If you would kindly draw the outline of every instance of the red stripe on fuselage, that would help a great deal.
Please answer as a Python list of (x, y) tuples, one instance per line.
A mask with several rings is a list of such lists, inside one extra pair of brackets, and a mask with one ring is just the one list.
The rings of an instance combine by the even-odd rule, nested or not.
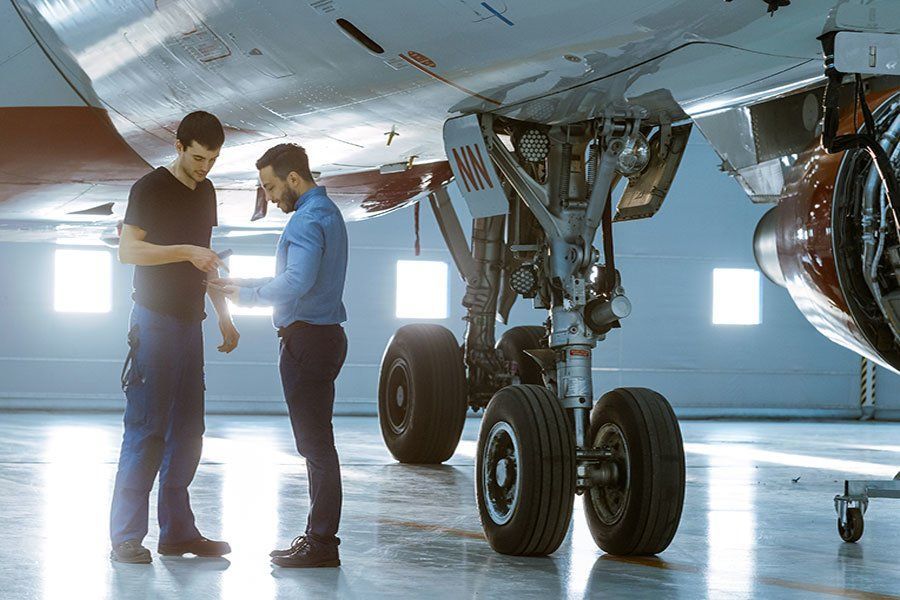
[(91, 107), (0, 107), (0, 184), (35, 185), (46, 184), (124, 182), (133, 182), (148, 172), (150, 167), (121, 137), (103, 109)]

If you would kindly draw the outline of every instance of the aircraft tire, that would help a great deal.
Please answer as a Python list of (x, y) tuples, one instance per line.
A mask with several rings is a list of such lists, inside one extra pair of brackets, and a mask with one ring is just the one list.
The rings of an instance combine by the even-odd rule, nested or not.
[(402, 463), (417, 464), (439, 464), (449, 459), (455, 451), (461, 436), (467, 409), (466, 382), (462, 353), (453, 333), (442, 326), (430, 324), (410, 324), (400, 328), (389, 342), (381, 363), (378, 397), (378, 415), (383, 438), (387, 447), (396, 460)]
[(685, 482), (685, 465), (683, 444), (679, 425), (672, 408), (663, 396), (652, 390), (641, 388), (618, 388), (602, 396), (591, 412), (590, 438), (593, 449), (608, 448), (613, 451), (619, 475), (615, 483), (593, 487), (584, 493), (584, 510), (589, 528), (597, 545), (607, 553), (617, 555), (654, 555), (666, 549), (677, 531), (683, 507)]
[(501, 353), (506, 360), (515, 363), (521, 384), (543, 385), (542, 370), (535, 360), (523, 351), (547, 346), (544, 342), (545, 330), (543, 326), (517, 326), (509, 329), (502, 334), (496, 345), (497, 350)]
[(568, 417), (553, 393), (543, 387), (534, 385), (516, 385), (504, 388), (495, 394), (488, 405), (483, 418), (478, 443), (476, 469), (476, 494), (480, 517), (486, 538), (493, 549), (502, 554), (525, 556), (547, 555), (556, 551), (565, 537), (571, 521), (576, 478), (575, 463), (575, 441)]

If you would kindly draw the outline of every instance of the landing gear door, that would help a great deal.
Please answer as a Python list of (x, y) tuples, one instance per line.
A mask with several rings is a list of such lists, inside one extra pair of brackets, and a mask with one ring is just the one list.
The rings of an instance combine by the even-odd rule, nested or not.
[(653, 217), (660, 209), (678, 169), (692, 128), (691, 124), (672, 127), (670, 136), (665, 136), (658, 132), (650, 141), (652, 159), (647, 168), (638, 176), (629, 180), (627, 187), (618, 204), (614, 220), (621, 221)]
[(460, 191), (467, 203), (473, 218), (481, 218), (502, 215), (508, 213), (508, 201), (490, 157), (478, 115), (468, 115), (447, 120), (444, 125), (443, 134), (446, 154)]

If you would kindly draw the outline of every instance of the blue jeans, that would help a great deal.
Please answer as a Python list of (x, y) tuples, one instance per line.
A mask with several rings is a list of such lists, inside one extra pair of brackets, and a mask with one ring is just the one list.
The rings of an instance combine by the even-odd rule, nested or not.
[(308, 518), (305, 533), (314, 545), (337, 545), (340, 541), (337, 537), (342, 505), (342, 490), (339, 460), (334, 443), (332, 421), (335, 390), (334, 383), (346, 358), (347, 341), (343, 328), (339, 325), (305, 327), (291, 331), (281, 341), (279, 367), (297, 450), (306, 461), (310, 497)]
[(187, 488), (194, 476), (200, 459), (204, 429), (204, 389), (202, 323), (182, 321), (135, 304), (131, 315), (129, 341), (132, 350), (130, 368), (122, 378), (127, 401), (124, 418), (124, 431), (110, 514), (110, 535), (113, 546), (128, 540), (142, 540), (148, 531), (149, 493), (159, 472), (158, 515), (161, 543), (179, 543), (200, 537), (190, 505)]

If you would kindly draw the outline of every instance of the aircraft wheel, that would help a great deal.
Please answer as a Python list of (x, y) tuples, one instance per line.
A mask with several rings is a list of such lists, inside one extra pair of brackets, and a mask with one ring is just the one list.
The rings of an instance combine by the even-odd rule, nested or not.
[(450, 458), (455, 451), (461, 435), (467, 410), (466, 383), (462, 354), (454, 334), (442, 326), (429, 324), (414, 324), (400, 327), (387, 346), (381, 365), (378, 398), (378, 413), (383, 438), (388, 449), (399, 462), (417, 464), (438, 464)]
[(533, 358), (523, 351), (547, 346), (543, 339), (545, 335), (545, 327), (537, 326), (517, 326), (509, 329), (503, 333), (496, 345), (497, 350), (503, 355), (504, 359), (515, 364), (521, 384), (543, 385), (543, 381), (541, 368)]
[(553, 393), (541, 386), (529, 385), (517, 385), (504, 388), (495, 394), (488, 405), (481, 424), (476, 461), (476, 494), (480, 517), (487, 540), (496, 552), (513, 555), (545, 555), (553, 553), (565, 538), (571, 519), (576, 478), (574, 436), (566, 413)]
[(843, 523), (839, 518), (837, 524), (839, 534), (843, 541), (850, 543), (858, 542), (864, 534), (864, 518), (861, 508), (849, 508), (847, 511), (847, 524)]
[(591, 412), (590, 439), (594, 448), (612, 450), (618, 476), (611, 484), (595, 486), (584, 494), (584, 510), (589, 528), (597, 545), (607, 553), (619, 555), (651, 555), (664, 551), (672, 541), (679, 524), (684, 500), (685, 468), (683, 444), (678, 422), (670, 405), (663, 396), (652, 390), (641, 388), (620, 388), (603, 395)]

